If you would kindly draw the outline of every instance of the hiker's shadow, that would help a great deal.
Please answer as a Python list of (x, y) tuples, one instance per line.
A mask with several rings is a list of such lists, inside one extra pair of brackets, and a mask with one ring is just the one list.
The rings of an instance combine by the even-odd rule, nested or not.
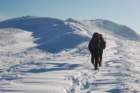
[(41, 66), (39, 65), (34, 68), (33, 68), (26, 70), (25, 70), (21, 72), (30, 73), (40, 73), (53, 71), (57, 71), (68, 70), (72, 70), (77, 67), (79, 66), (79, 64), (75, 64), (65, 63), (45, 63), (43, 67), (39, 67)]

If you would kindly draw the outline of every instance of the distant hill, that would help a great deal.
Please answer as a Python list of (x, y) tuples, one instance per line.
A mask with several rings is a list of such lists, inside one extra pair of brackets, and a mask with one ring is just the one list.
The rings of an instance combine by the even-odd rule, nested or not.
[(140, 40), (140, 36), (134, 31), (128, 27), (124, 26), (125, 25), (120, 25), (116, 23), (106, 20), (99, 19), (95, 20), (91, 20), (79, 21), (72, 19), (62, 20), (54, 18), (44, 17), (40, 17), (24, 16), (26, 17), (22, 17), (11, 19), (4, 21), (0, 22), (0, 28), (16, 28), (31, 32), (33, 33), (33, 37), (37, 40), (34, 42), (38, 45), (37, 48), (50, 52), (55, 53), (61, 52), (60, 51), (74, 48), (80, 44), (84, 42), (89, 40), (89, 37), (92, 33), (98, 31), (96, 32), (106, 33), (121, 37), (131, 40)]

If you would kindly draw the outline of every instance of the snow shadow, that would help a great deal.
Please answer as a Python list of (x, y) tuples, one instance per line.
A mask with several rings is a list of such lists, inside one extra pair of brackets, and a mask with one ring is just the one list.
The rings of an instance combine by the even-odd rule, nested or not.
[(6, 89), (0, 89), (0, 93), (2, 92), (3, 93), (13, 93), (24, 92), (20, 90), (9, 89), (5, 88)]
[(106, 92), (113, 93), (121, 93), (123, 92), (119, 89), (113, 89)]
[(1, 86), (0, 88), (0, 93), (29, 93), (31, 91), (29, 90), (17, 89), (13, 89), (7, 88), (1, 89)]
[[(45, 72), (56, 71), (67, 70), (71, 70), (76, 69), (74, 68), (81, 66), (79, 64), (75, 64), (65, 63), (48, 63), (44, 64), (46, 65), (45, 67), (40, 67), (32, 68), (21, 72), (30, 73), (41, 73)], [(47, 64), (48, 65), (53, 65), (51, 67), (49, 66), (47, 67)]]
[[(123, 89), (115, 88), (113, 89), (112, 89), (106, 92), (113, 93), (130, 93), (130, 91), (129, 92), (127, 88)], [(131, 92), (132, 93), (139, 93), (139, 91), (134, 91), (136, 90), (132, 91)]]

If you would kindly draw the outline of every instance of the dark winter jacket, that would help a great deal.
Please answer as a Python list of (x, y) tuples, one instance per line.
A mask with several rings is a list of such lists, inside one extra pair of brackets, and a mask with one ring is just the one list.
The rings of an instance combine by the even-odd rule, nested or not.
[(97, 36), (93, 36), (89, 43), (88, 47), (89, 51), (93, 54), (93, 53), (98, 55), (101, 54), (102, 54), (103, 50), (104, 48), (105, 50), (106, 44), (106, 43), (101, 35), (99, 36), (98, 34)]

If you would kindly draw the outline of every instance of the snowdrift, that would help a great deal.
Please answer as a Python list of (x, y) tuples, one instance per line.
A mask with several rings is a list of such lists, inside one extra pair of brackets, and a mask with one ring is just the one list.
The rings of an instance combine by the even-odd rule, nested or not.
[(87, 43), (93, 32), (99, 32), (105, 35), (108, 34), (112, 34), (118, 36), (116, 37), (124, 38), (132, 40), (140, 40), (140, 37), (136, 32), (129, 28), (125, 26), (114, 23), (110, 21), (98, 19), (96, 20), (89, 20), (79, 21), (72, 19), (62, 20), (53, 18), (43, 17), (38, 17), (24, 16), (26, 17), (21, 17), (7, 20), (2, 22), (0, 22), (0, 28), (16, 28), (28, 31), (33, 33), (33, 37), (37, 39), (34, 41), (37, 45), (37, 49), (38, 48), (44, 51), (44, 50), (53, 53), (58, 53), (64, 50), (69, 50), (75, 48), (86, 41)]
[[(124, 26), (113, 23), (109, 21), (101, 20), (91, 20), (79, 21), (71, 19), (68, 19), (64, 21), (62, 20), (51, 18), (43, 18), (31, 17), (23, 17), (0, 22), (0, 85), (0, 93), (135, 93), (140, 93), (139, 85), (140, 87), (140, 63), (140, 56), (139, 58), (140, 53), (139, 49), (140, 45), (140, 42), (135, 42), (139, 40), (139, 36), (132, 30)], [(89, 51), (87, 49), (88, 42), (91, 35), (95, 31), (103, 34), (107, 42), (107, 46), (104, 52), (103, 59), (103, 63), (101, 68), (99, 72), (94, 71), (94, 69), (90, 61)], [(44, 49), (46, 51), (40, 51)], [(47, 51), (52, 53), (45, 52)]]

